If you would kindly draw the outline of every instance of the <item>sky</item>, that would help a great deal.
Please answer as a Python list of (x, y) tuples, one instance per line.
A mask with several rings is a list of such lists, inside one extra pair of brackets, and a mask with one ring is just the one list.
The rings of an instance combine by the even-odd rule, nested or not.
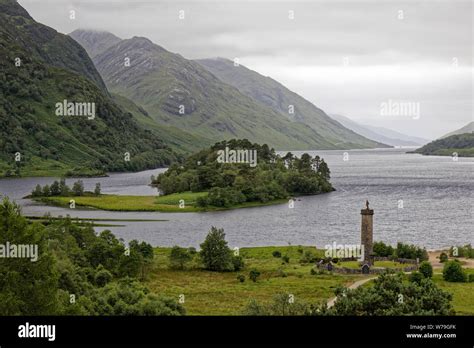
[[(20, 4), (38, 21), (66, 34), (78, 28), (110, 31), (123, 39), (138, 36), (147, 37), (157, 44), (188, 59), (219, 57), (238, 60), (240, 64), (276, 80), (330, 114), (340, 114), (362, 123), (389, 128), (407, 134), (433, 139), (459, 128), (474, 120), (473, 105), (473, 49), (473, 2), (469, 0), (413, 0), (409, 1), (365, 0), (319, 0), (313, 1), (251, 0), (198, 0), (190, 1), (168, 0), (153, 1), (95, 0), (19, 0)], [(72, 19), (70, 11), (75, 11)]]

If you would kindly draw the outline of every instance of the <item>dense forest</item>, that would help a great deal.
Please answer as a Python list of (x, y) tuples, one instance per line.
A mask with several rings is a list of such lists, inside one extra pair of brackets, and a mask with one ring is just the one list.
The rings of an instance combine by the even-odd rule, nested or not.
[[(299, 158), (289, 152), (284, 157), (277, 154), (266, 145), (253, 144), (246, 139), (219, 142), (208, 149), (203, 150), (189, 157), (183, 164), (172, 164), (167, 171), (152, 179), (152, 183), (158, 186), (164, 195), (180, 192), (208, 192), (208, 196), (199, 198), (197, 202), (199, 206), (204, 207), (208, 205), (222, 207), (253, 201), (264, 202), (280, 199), (285, 199), (291, 196), (320, 194), (334, 190), (329, 181), (330, 177), (330, 171), (325, 161), (318, 156), (312, 157), (305, 153)], [(248, 163), (228, 163), (219, 161), (219, 152), (227, 149), (237, 151), (241, 150), (256, 151), (256, 162), (254, 167)]]

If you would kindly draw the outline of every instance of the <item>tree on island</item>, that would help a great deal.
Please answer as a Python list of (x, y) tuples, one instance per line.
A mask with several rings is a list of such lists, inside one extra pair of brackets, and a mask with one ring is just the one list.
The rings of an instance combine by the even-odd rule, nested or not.
[[(245, 202), (267, 202), (299, 195), (312, 195), (332, 191), (333, 189), (329, 181), (330, 171), (326, 163), (318, 156), (312, 157), (306, 153), (299, 158), (290, 153), (282, 157), (266, 145), (253, 144), (246, 139), (242, 140), (233, 140), (220, 142), (191, 156), (181, 165), (175, 164), (170, 166), (166, 172), (158, 175), (152, 183), (158, 186), (164, 195), (189, 191), (196, 192), (208, 192), (207, 196), (199, 197), (196, 204), (201, 207), (211, 206), (226, 207), (241, 204)], [(252, 166), (250, 162), (229, 163), (220, 161), (218, 153), (224, 149), (244, 153), (255, 152), (257, 161)]]

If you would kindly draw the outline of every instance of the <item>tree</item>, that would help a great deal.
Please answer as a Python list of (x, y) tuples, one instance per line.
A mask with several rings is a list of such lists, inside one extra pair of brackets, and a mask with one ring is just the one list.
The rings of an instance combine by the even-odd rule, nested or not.
[(186, 264), (187, 263), (193, 259), (186, 248), (182, 248), (178, 246), (174, 246), (171, 250), (171, 252), (169, 258), (171, 268), (178, 269), (184, 269)]
[(209, 232), (204, 242), (199, 246), (201, 247), (200, 256), (203, 262), (205, 269), (212, 271), (233, 271), (232, 252), (225, 240), (225, 234), (223, 229), (218, 229), (213, 226)]
[(41, 197), (43, 195), (43, 191), (42, 190), (41, 185), (37, 184), (35, 188), (32, 192), (32, 196), (35, 197)]
[(75, 196), (82, 196), (84, 192), (84, 188), (82, 180), (77, 180), (79, 181), (74, 182), (72, 189), (73, 192)]
[(49, 197), (51, 194), (50, 190), (50, 186), (49, 185), (45, 185), (42, 190), (42, 196), (47, 197)]
[(61, 196), (68, 196), (70, 192), (70, 188), (66, 185), (66, 182), (64, 178), (61, 178), (59, 183), (60, 193)]
[(100, 183), (96, 183), (94, 191), (94, 193), (97, 197), (98, 196), (101, 194), (101, 185)]
[(61, 192), (60, 186), (58, 181), (54, 181), (50, 188), (51, 194), (51, 196), (58, 196), (62, 193)]
[(403, 273), (394, 274), (384, 273), (375, 278), (373, 287), (360, 287), (356, 289), (350, 289), (342, 287), (337, 288), (335, 292), (337, 299), (333, 307), (328, 308), (326, 303), (316, 308), (313, 314), (320, 315), (341, 315), (345, 316), (350, 315), (364, 316), (413, 315), (453, 315), (454, 311), (451, 304), (452, 296), (451, 294), (440, 289), (436, 285), (431, 279), (425, 278), (418, 282), (405, 282)]
[(33, 263), (31, 258), (0, 258), (0, 315), (4, 316), (19, 315), (51, 315), (57, 313), (58, 307), (57, 296), (58, 278), (55, 259), (47, 251), (48, 240), (43, 225), (37, 223), (31, 224), (21, 215), (19, 206), (5, 198), (0, 204), (0, 244), (5, 245), (7, 241), (12, 245), (26, 245), (37, 246), (37, 259)]
[(449, 261), (444, 264), (443, 271), (443, 279), (449, 282), (466, 282), (467, 277), (465, 272), (462, 267), (459, 261), (455, 260), (451, 261)]
[(432, 278), (433, 272), (433, 268), (431, 264), (427, 261), (423, 261), (420, 265), (419, 268), (419, 272), (426, 278)]

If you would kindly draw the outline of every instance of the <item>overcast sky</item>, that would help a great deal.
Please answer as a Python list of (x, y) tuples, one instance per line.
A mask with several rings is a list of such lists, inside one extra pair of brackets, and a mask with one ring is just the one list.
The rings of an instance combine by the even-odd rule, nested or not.
[[(19, 0), (20, 4), (26, 8), (35, 19), (66, 34), (78, 28), (107, 30), (122, 38), (144, 36), (167, 49), (190, 59), (214, 57), (239, 58), (240, 63), (264, 75), (274, 78), (327, 112), (341, 114), (358, 121), (386, 127), (412, 135), (434, 138), (461, 127), (473, 120), (473, 8), (471, 0), (423, 1), (361, 1), (357, 0), (335, 1), (207, 1), (140, 1), (108, 0), (103, 1)], [(397, 115), (395, 108), (402, 103), (419, 106), (419, 115), (414, 112)], [(392, 108), (388, 113), (381, 110), (391, 102)], [(70, 19), (70, 10), (75, 10), (76, 19)], [(181, 9), (185, 19), (179, 19)]]

